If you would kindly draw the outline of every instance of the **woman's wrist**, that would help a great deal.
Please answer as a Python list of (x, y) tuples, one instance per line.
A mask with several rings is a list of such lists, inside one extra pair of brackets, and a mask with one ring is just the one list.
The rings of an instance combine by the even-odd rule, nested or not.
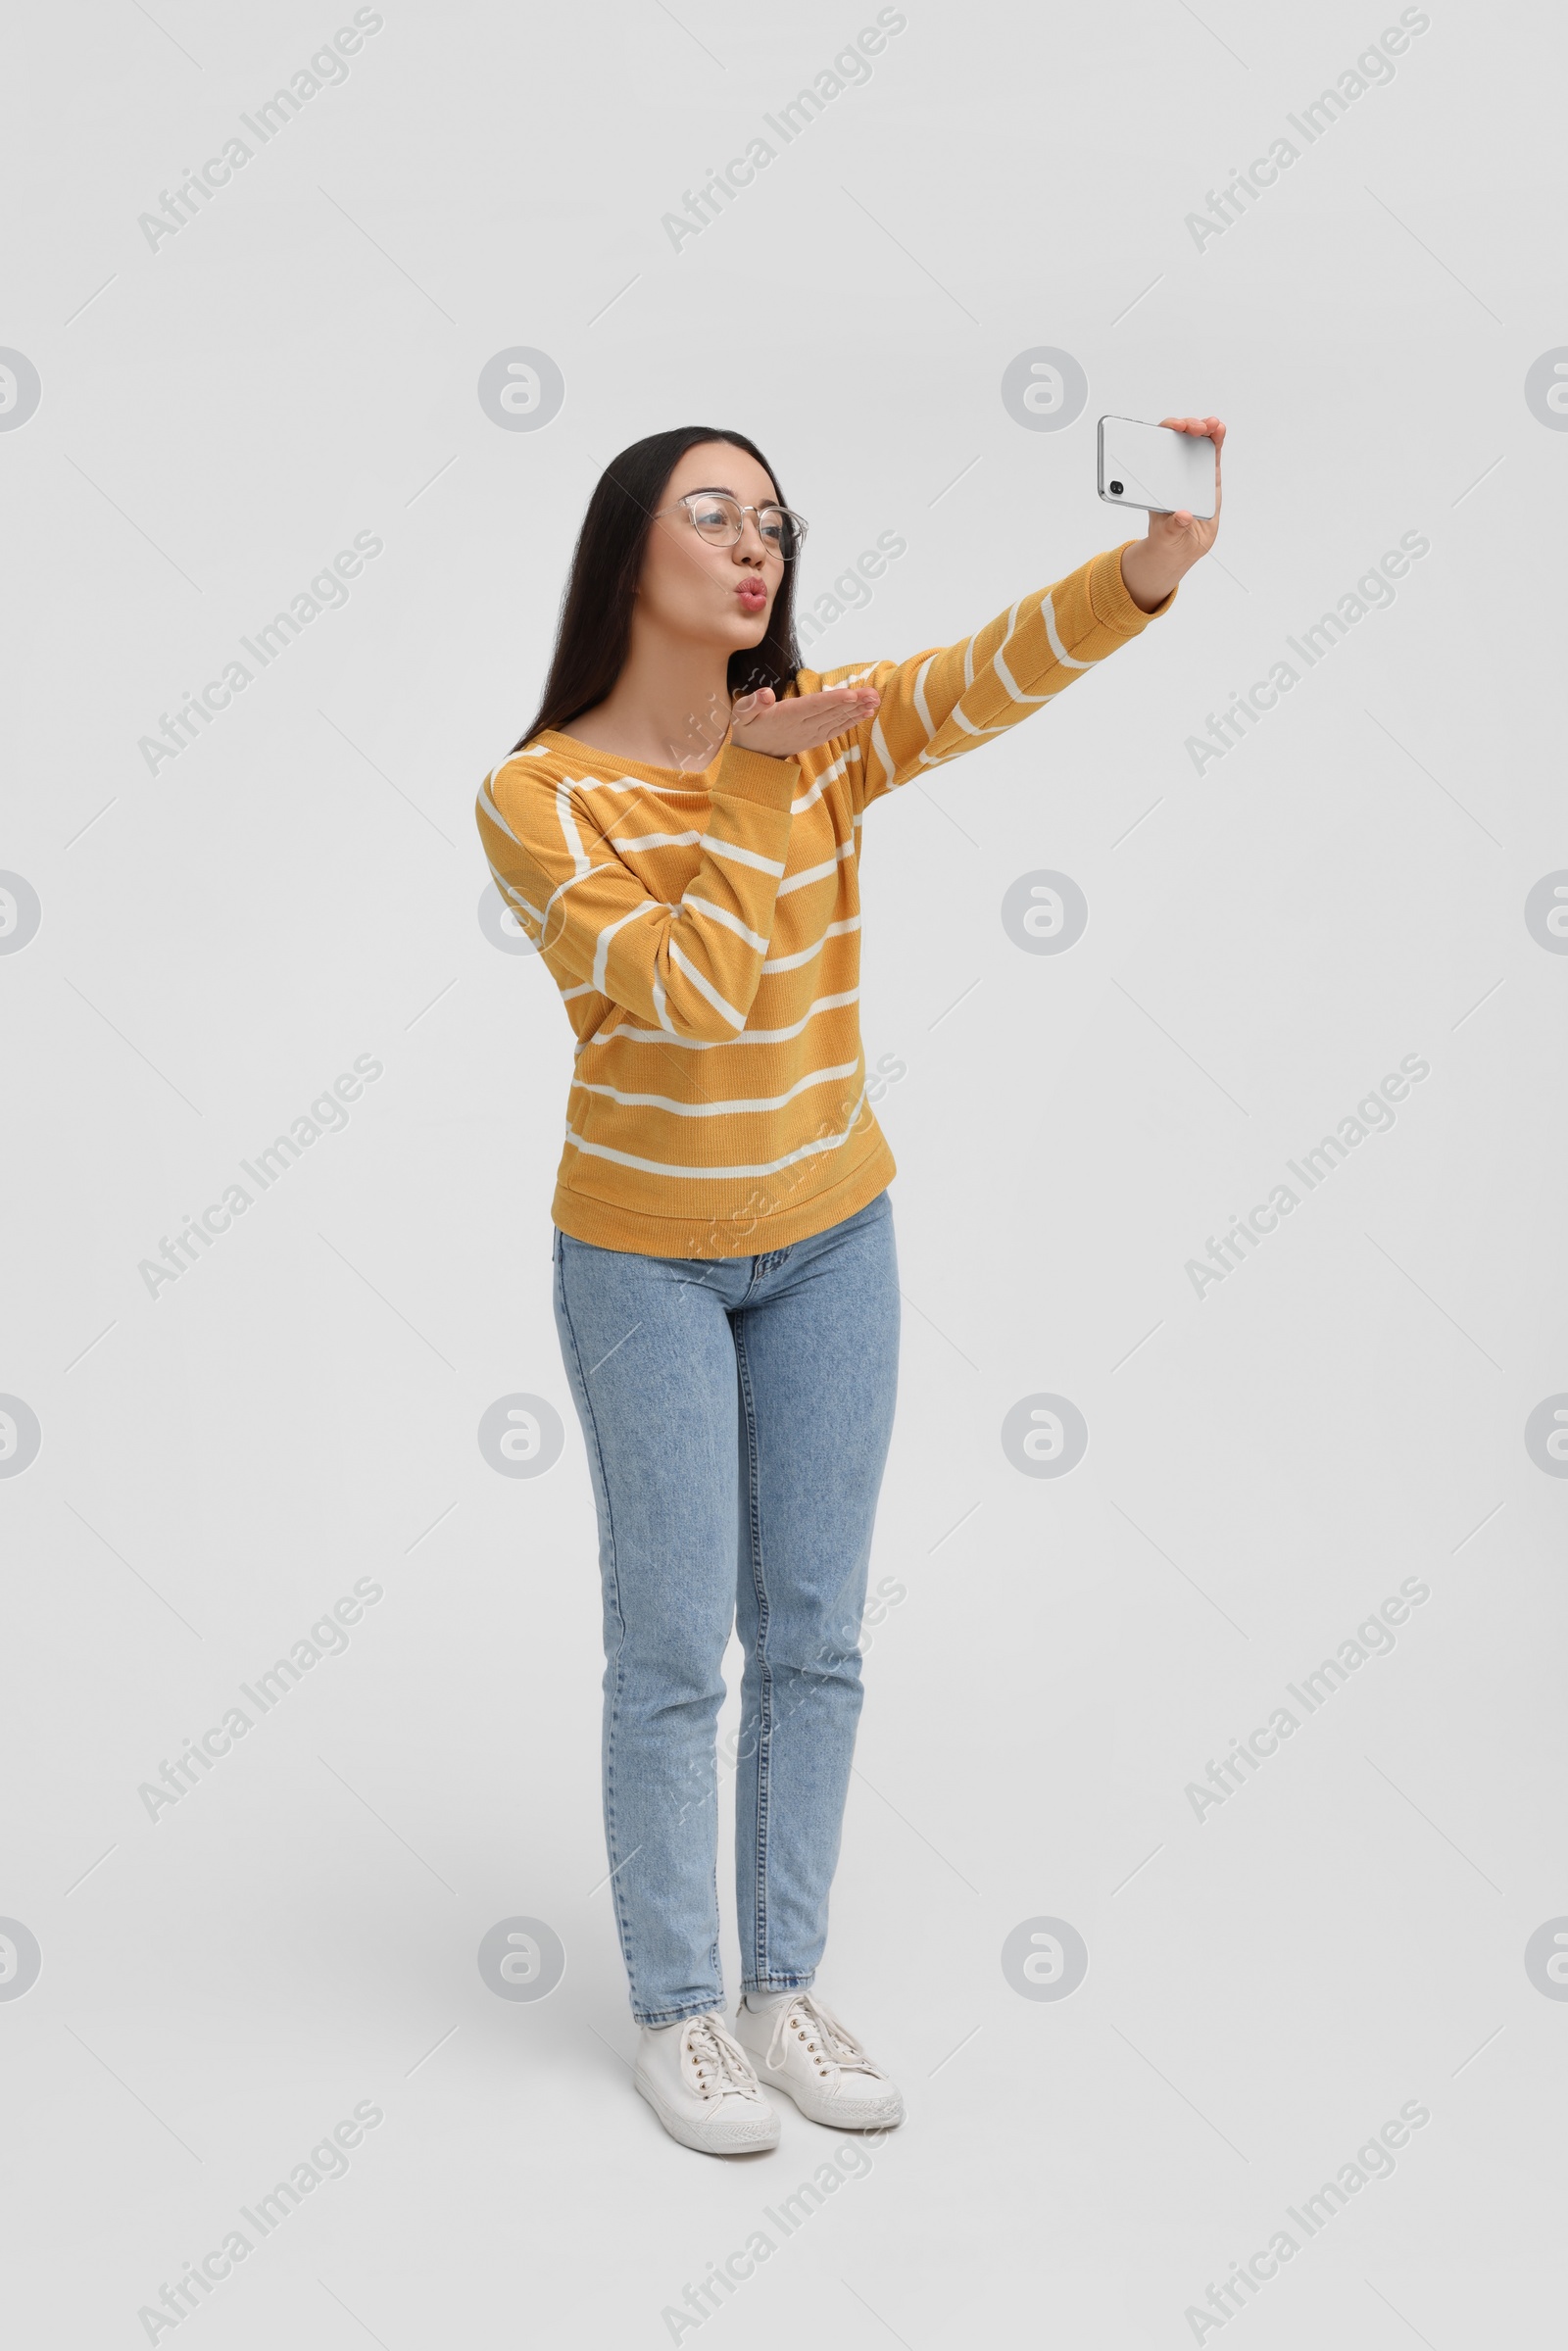
[(1121, 578), (1129, 596), (1140, 611), (1147, 613), (1154, 611), (1175, 588), (1196, 555), (1186, 563), (1172, 549), (1156, 549), (1146, 539), (1130, 543), (1121, 550), (1120, 566)]

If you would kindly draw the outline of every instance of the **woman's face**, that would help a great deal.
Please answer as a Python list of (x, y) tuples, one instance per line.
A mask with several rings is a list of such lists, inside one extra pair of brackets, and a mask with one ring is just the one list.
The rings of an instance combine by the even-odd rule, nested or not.
[(784, 557), (762, 544), (754, 514), (744, 514), (741, 537), (732, 546), (714, 546), (702, 537), (678, 500), (695, 491), (725, 491), (745, 508), (777, 501), (777, 491), (765, 469), (744, 451), (726, 442), (704, 442), (693, 447), (677, 464), (664, 487), (647, 543), (637, 592), (637, 614), (665, 633), (730, 653), (755, 647), (763, 637), (784, 567)]

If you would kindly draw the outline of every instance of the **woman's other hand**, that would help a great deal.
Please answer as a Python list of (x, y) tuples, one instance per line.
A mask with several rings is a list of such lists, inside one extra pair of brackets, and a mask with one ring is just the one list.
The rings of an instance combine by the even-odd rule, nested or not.
[(738, 698), (733, 705), (729, 741), (739, 748), (770, 758), (787, 759), (858, 727), (879, 708), (880, 696), (868, 688), (845, 687), (778, 699), (768, 687)]

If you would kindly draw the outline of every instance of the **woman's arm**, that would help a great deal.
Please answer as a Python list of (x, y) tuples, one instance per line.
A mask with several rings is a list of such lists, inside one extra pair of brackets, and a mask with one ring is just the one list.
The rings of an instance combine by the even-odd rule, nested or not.
[[(883, 794), (1001, 734), (1041, 708), (1169, 609), (1178, 581), (1213, 543), (1220, 510), (1217, 496), (1215, 517), (1200, 521), (1186, 512), (1150, 515), (1147, 537), (1104, 552), (1049, 587), (1025, 596), (967, 640), (911, 656), (901, 662), (801, 676), (803, 697), (817, 688), (870, 685), (882, 695), (881, 709), (846, 739), (857, 813)], [(1217, 456), (1226, 430), (1217, 418), (1166, 418), (1167, 425), (1214, 439)]]
[[(515, 755), (484, 780), (477, 799), (476, 821), (500, 895), (567, 995), (596, 992), (666, 1035), (709, 1042), (726, 1041), (742, 1029), (758, 990), (788, 848), (799, 768), (795, 761), (730, 747), (722, 756), (700, 844), (702, 859), (674, 907), (655, 898), (617, 853), (617, 845), (650, 853), (666, 846), (626, 810), (626, 784), (582, 770), (567, 774), (562, 758)], [(684, 857), (699, 836), (688, 832), (667, 843)]]
[[(859, 674), (881, 694), (881, 709), (847, 741), (855, 812), (916, 776), (977, 748), (1045, 707), (1068, 686), (1132, 638), (1169, 605), (1171, 591), (1147, 612), (1136, 603), (1121, 574), (1122, 548), (1106, 551), (1044, 590), (1034, 591), (985, 624), (973, 637), (859, 672), (835, 672), (820, 683), (838, 685)], [(819, 682), (808, 673), (801, 678), (803, 695)]]

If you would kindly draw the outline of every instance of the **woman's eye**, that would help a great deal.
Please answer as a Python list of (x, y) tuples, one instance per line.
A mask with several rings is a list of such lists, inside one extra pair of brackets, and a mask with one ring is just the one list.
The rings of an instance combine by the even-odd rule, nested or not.
[(724, 527), (728, 518), (721, 508), (710, 505), (697, 507), (693, 512), (699, 528)]

